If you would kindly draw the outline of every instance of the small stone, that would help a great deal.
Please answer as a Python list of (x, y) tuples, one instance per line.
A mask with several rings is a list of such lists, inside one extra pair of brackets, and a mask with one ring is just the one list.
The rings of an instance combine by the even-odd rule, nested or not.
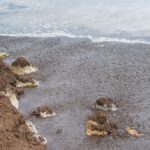
[(139, 132), (135, 129), (128, 127), (126, 130), (128, 134), (129, 134), (135, 137), (139, 137), (145, 135), (143, 134), (137, 133)]
[(12, 64), (12, 66), (18, 67), (22, 67), (29, 66), (31, 64), (23, 57), (18, 57)]
[(118, 110), (116, 105), (113, 103), (112, 99), (108, 98), (101, 98), (97, 100), (96, 101), (95, 103), (92, 107), (92, 109), (96, 110), (109, 111), (109, 110), (114, 111)]
[(48, 117), (52, 117), (56, 116), (56, 113), (52, 111), (52, 109), (51, 108), (46, 106), (41, 106), (43, 107), (38, 107), (38, 108), (30, 114), (33, 116), (45, 118)]

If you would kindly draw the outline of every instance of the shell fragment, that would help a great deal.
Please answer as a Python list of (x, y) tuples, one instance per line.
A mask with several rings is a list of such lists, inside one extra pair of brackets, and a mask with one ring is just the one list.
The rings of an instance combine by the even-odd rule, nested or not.
[(139, 137), (145, 135), (143, 134), (137, 133), (139, 132), (135, 129), (128, 127), (126, 130), (128, 133), (129, 134), (135, 137)]

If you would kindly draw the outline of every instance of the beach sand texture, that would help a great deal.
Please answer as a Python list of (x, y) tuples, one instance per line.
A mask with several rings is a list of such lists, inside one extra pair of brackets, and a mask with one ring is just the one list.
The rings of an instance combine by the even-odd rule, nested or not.
[[(30, 62), (38, 67), (38, 72), (34, 74), (34, 79), (40, 83), (38, 88), (32, 89), (27, 89), (19, 104), (19, 110), (22, 114), (27, 115), (40, 105), (51, 105), (53, 110), (58, 114), (55, 118), (40, 119), (35, 118), (31, 119), (39, 131), (39, 133), (48, 139), (47, 150), (100, 150), (98, 149), (105, 150), (149, 150), (150, 144), (150, 120), (149, 122), (150, 110), (150, 45), (142, 44), (112, 43), (93, 43), (87, 39), (65, 38), (50, 38), (0, 37), (0, 50), (9, 53), (10, 57), (5, 60), (7, 63), (11, 63), (16, 57), (22, 56), (27, 58)], [(91, 107), (95, 100), (103, 96), (107, 96), (113, 99), (116, 104), (121, 108), (120, 111), (113, 112), (110, 116), (110, 120), (113, 119), (118, 124), (120, 129), (125, 129), (129, 126), (130, 127), (138, 128), (145, 135), (139, 138), (129, 137), (118, 137), (114, 138), (110, 137), (101, 138), (93, 137), (87, 137), (85, 134), (85, 122), (88, 115), (91, 114)]]

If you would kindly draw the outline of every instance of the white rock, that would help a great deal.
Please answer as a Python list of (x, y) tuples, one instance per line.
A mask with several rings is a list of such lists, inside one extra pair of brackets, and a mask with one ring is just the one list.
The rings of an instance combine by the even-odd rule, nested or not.
[(28, 127), (28, 128), (33, 134), (33, 136), (38, 140), (36, 141), (42, 142), (40, 143), (44, 145), (47, 144), (47, 139), (46, 138), (41, 136), (42, 135), (39, 135), (38, 131), (35, 126), (31, 121), (27, 121), (25, 122)]
[(3, 94), (7, 97), (8, 97), (12, 105), (17, 109), (19, 108), (19, 102), (16, 96), (10, 89), (6, 89), (6, 92)]
[(39, 69), (32, 65), (29, 66), (21, 67), (16, 67), (12, 66), (11, 68), (13, 72), (19, 75), (29, 74), (37, 71)]
[(40, 112), (40, 116), (44, 118), (48, 117), (52, 117), (56, 116), (56, 113), (54, 111), (52, 114), (45, 112)]

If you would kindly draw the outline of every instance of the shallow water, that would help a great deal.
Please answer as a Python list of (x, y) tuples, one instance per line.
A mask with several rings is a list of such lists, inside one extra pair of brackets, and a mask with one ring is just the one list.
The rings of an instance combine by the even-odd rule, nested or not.
[(122, 0), (72, 0), (41, 0), (43, 1), (35, 0), (12, 0), (0, 0), (0, 35), (29, 36), (87, 36), (96, 41), (104, 41), (113, 39), (117, 41), (121, 40), (130, 42), (130, 40), (138, 42), (150, 41), (149, 37), (150, 35), (150, 17), (149, 13), (150, 9), (150, 0)]

